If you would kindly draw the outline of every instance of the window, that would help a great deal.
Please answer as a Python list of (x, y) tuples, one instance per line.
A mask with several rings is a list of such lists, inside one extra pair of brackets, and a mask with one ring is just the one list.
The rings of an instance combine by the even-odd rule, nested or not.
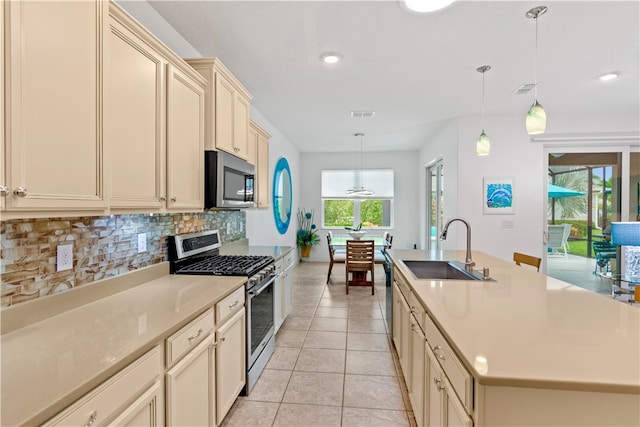
[[(393, 224), (394, 171), (390, 169), (379, 169), (375, 170), (362, 170), (362, 177), (359, 170), (322, 170), (322, 196), (323, 208), (322, 219), (324, 228), (337, 228), (352, 227), (362, 223), (363, 228), (370, 228), (374, 227), (391, 228)], [(347, 190), (360, 185), (373, 191), (374, 195), (357, 197), (347, 196)]]

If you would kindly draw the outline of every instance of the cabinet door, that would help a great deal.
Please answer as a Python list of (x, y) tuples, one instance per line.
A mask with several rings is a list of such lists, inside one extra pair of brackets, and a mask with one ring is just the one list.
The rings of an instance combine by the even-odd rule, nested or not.
[(401, 349), (400, 362), (404, 378), (408, 389), (411, 387), (411, 353), (412, 349), (411, 347), (412, 341), (410, 323), (411, 315), (409, 306), (405, 299), (401, 297), (401, 307), (400, 309), (401, 313), (400, 324), (402, 337), (401, 340)]
[(157, 381), (139, 398), (132, 404), (122, 412), (119, 416), (109, 423), (110, 426), (130, 426), (143, 427), (145, 426), (154, 427), (164, 426), (163, 411), (163, 391), (161, 381)]
[(218, 425), (221, 423), (245, 384), (246, 369), (245, 354), (245, 309), (243, 308), (224, 324), (220, 327), (216, 333), (217, 348), (216, 355), (216, 420)]
[(403, 297), (396, 283), (394, 281), (393, 286), (393, 309), (392, 316), (393, 314), (392, 325), (392, 336), (395, 347), (399, 358), (403, 357), (402, 356), (402, 337), (401, 328), (402, 306), (401, 302)]
[(248, 155), (249, 129), (249, 124), (250, 106), (248, 100), (236, 92), (234, 96), (233, 123), (233, 137), (235, 153), (239, 158), (247, 159)]
[(5, 9), (6, 58), (5, 81), (7, 141), (8, 186), (12, 194), (7, 200), (7, 210), (74, 209), (98, 209), (107, 206), (104, 194), (103, 165), (102, 110), (103, 40), (108, 14), (108, 1), (68, 1), (24, 1), (2, 2)]
[(250, 122), (248, 143), (247, 152), (247, 162), (256, 166), (257, 158), (258, 131), (254, 127), (252, 122)]
[(444, 384), (443, 397), (445, 400), (443, 406), (445, 413), (445, 426), (450, 427), (472, 427), (473, 423), (472, 420), (466, 412), (464, 407), (457, 397), (453, 389), (448, 380), (444, 379), (443, 384)]
[(165, 101), (164, 70), (165, 62), (162, 56), (149, 46), (136, 34), (112, 17), (110, 21), (109, 56), (109, 70), (107, 77), (109, 96), (106, 106), (106, 128), (105, 137), (109, 153), (109, 204), (114, 207), (137, 208), (137, 207), (158, 208), (164, 206), (165, 194)]
[[(0, 99), (3, 99), (0, 102), (0, 211), (5, 210), (5, 201), (8, 194), (9, 194), (7, 184), (5, 177), (5, 121), (4, 106), (5, 102), (4, 79), (4, 66), (5, 62), (4, 47), (4, 43), (0, 43)], [(0, 23), (2, 23), (4, 32), (4, 4), (0, 6)]]
[(167, 75), (168, 84), (167, 105), (167, 207), (173, 209), (204, 209), (204, 89), (183, 72), (169, 64)]
[(285, 276), (285, 282), (283, 312), (283, 320), (287, 317), (291, 311), (292, 307), (292, 267), (286, 267), (284, 272)]
[(166, 374), (166, 426), (213, 426), (214, 414), (215, 390), (213, 386), (215, 359), (215, 353), (211, 339), (206, 339), (188, 354)]
[(284, 308), (285, 293), (285, 276), (283, 271), (276, 278), (274, 285), (274, 324), (275, 332), (277, 332), (282, 324), (284, 320), (283, 312)]
[(418, 426), (423, 425), (424, 417), (425, 361), (425, 337), (416, 320), (411, 315), (411, 335), (412, 343), (411, 372), (411, 387), (409, 390), (409, 395), (412, 405), (415, 418)]
[(262, 208), (270, 207), (269, 163), (269, 140), (262, 135), (258, 134), (257, 147), (257, 162), (256, 166), (257, 180), (257, 207)]
[(425, 348), (426, 359), (426, 378), (425, 415), (426, 425), (431, 426), (442, 426), (444, 422), (443, 411), (443, 401), (442, 394), (445, 386), (442, 384), (443, 374), (435, 356), (427, 344)]
[(234, 108), (234, 103), (235, 91), (231, 83), (218, 72), (215, 77), (215, 143), (216, 149), (222, 150), (232, 154), (237, 155), (237, 151), (234, 145), (233, 134), (234, 118), (233, 120)]

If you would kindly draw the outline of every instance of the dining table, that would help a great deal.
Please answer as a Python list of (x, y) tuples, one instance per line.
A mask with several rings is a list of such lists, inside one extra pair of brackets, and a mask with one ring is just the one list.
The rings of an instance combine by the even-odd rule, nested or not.
[[(359, 239), (355, 239), (349, 235), (334, 235), (331, 241), (331, 246), (336, 250), (346, 251), (347, 240), (374, 241), (375, 251), (375, 263), (384, 263), (384, 257), (381, 252), (390, 245), (388, 243), (381, 235), (366, 235)], [(350, 281), (350, 285), (355, 286), (370, 286), (366, 280), (366, 272), (356, 272), (352, 272), (354, 276), (352, 281)]]

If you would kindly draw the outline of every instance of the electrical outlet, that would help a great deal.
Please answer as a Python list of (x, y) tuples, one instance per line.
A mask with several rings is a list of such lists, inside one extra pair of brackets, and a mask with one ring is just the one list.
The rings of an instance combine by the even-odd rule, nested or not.
[(226, 231), (227, 235), (230, 235), (231, 233), (231, 227), (230, 223), (227, 223), (226, 226)]
[(146, 332), (147, 328), (147, 315), (145, 314), (141, 314), (143, 315), (138, 316), (138, 335), (141, 335)]
[(62, 244), (57, 246), (57, 271), (69, 270), (73, 268), (73, 244), (71, 243), (69, 244)]
[(147, 244), (146, 233), (139, 233), (137, 236), (138, 243), (137, 248), (138, 246), (138, 253), (146, 252), (147, 250)]

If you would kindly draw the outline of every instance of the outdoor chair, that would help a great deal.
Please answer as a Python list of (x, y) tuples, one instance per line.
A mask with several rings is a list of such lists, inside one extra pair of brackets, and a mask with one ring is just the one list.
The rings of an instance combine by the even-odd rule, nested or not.
[(617, 255), (616, 246), (606, 241), (592, 241), (592, 246), (595, 256), (596, 262), (593, 274), (599, 274), (603, 275), (611, 272), (611, 266), (610, 259), (616, 259)]
[(570, 234), (571, 224), (561, 224), (557, 225), (548, 225), (548, 256), (559, 256), (568, 257), (568, 238)]
[(332, 270), (334, 263), (345, 263), (346, 257), (346, 251), (336, 251), (332, 244), (332, 235), (330, 231), (327, 235), (327, 242), (329, 251), (330, 261), (327, 278), (327, 284), (329, 283)]

